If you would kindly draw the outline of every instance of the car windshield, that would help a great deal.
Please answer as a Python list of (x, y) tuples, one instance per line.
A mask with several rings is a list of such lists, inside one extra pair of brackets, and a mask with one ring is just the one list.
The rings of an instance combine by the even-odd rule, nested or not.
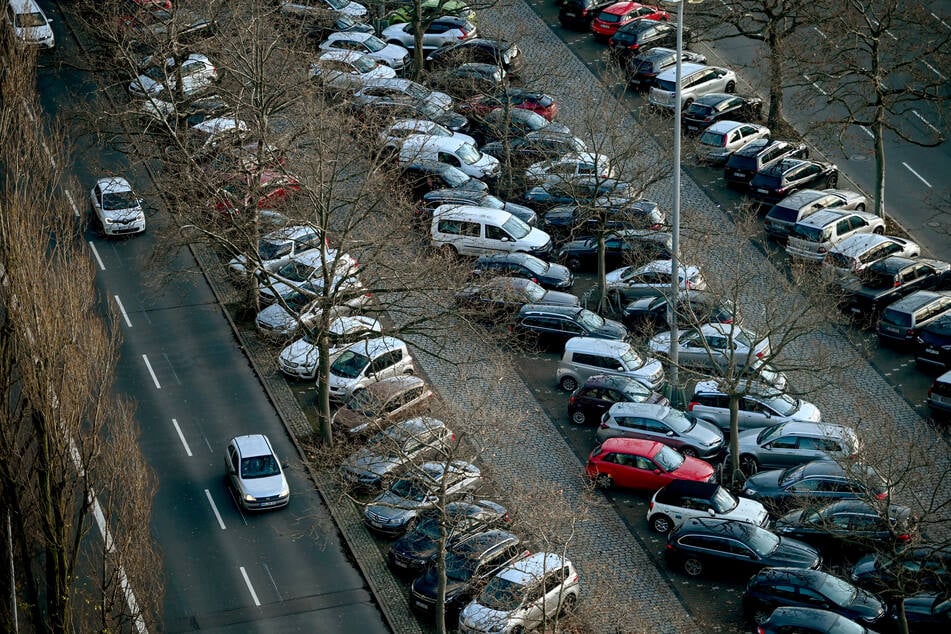
[(306, 280), (313, 274), (315, 270), (312, 266), (296, 261), (290, 261), (278, 270), (278, 274), (285, 279), (296, 282), (302, 282)]
[(792, 467), (785, 470), (780, 474), (779, 483), (782, 486), (786, 486), (801, 479), (805, 464)]
[(521, 239), (528, 235), (531, 231), (531, 227), (520, 219), (514, 216), (510, 216), (501, 226), (504, 231), (515, 239)]
[(666, 426), (676, 433), (685, 433), (692, 429), (696, 424), (696, 423), (679, 410), (671, 409), (664, 418), (663, 421)]
[(625, 398), (632, 402), (640, 402), (649, 398), (652, 391), (637, 381), (630, 381), (626, 383), (621, 391)]
[(366, 416), (375, 416), (380, 407), (380, 403), (376, 397), (368, 390), (360, 390), (353, 394), (353, 395), (347, 403), (346, 407), (351, 410), (359, 412)]
[(632, 348), (628, 348), (620, 357), (623, 363), (628, 370), (633, 370), (639, 368), (644, 365), (644, 361)]
[(15, 26), (18, 28), (28, 28), (41, 27), (46, 25), (46, 22), (41, 13), (35, 12), (29, 13), (15, 14)]
[(385, 42), (374, 36), (369, 36), (364, 40), (364, 44), (369, 51), (374, 52), (378, 52), (382, 50), (387, 46)]
[(764, 402), (778, 414), (785, 417), (791, 416), (800, 408), (800, 401), (786, 394), (778, 393), (764, 400)]
[(503, 201), (491, 195), (485, 195), (479, 203), (480, 206), (498, 209), (503, 209), (505, 205)]
[(674, 81), (664, 80), (655, 80), (655, 86), (658, 90), (668, 92), (676, 92), (676, 84)]
[(258, 456), (242, 458), (241, 463), (241, 477), (244, 479), (251, 479), (269, 477), (280, 474), (280, 468), (278, 463), (273, 455), (264, 455)]
[(723, 487), (718, 487), (711, 501), (715, 511), (720, 514), (728, 513), (738, 506), (738, 500)]
[(684, 456), (664, 444), (652, 460), (666, 472), (672, 472), (676, 470), (683, 464), (685, 460)]
[(486, 586), (478, 598), (479, 603), (492, 610), (503, 612), (510, 612), (516, 609), (521, 605), (526, 590), (525, 586), (496, 575)]
[(780, 543), (780, 538), (772, 532), (754, 527), (750, 527), (748, 535), (748, 545), (753, 549), (755, 553), (761, 557), (767, 556), (776, 550)]
[(328, 4), (334, 9), (341, 10), (349, 4), (349, 0), (325, 0), (327, 4)]
[(370, 72), (378, 66), (377, 62), (371, 57), (365, 55), (355, 59), (352, 63), (353, 66), (359, 73), (364, 74)]
[(457, 155), (464, 163), (471, 165), (475, 164), (480, 160), (481, 156), (478, 150), (470, 143), (464, 143), (457, 148)]
[(290, 254), (292, 249), (292, 243), (289, 241), (275, 241), (264, 239), (259, 241), (258, 248), (259, 255), (262, 260), (273, 260)]
[[(438, 518), (433, 516), (426, 516), (417, 524), (413, 531), (414, 534), (421, 535), (431, 540), (437, 540), (440, 536), (440, 524)], [(451, 554), (449, 552), (446, 557), (447, 567)]]
[(578, 316), (581, 323), (589, 328), (593, 328), (594, 329), (603, 327), (606, 322), (602, 317), (593, 312), (586, 309), (582, 309)]
[(550, 264), (540, 259), (533, 256), (526, 256), (523, 261), (524, 266), (534, 273), (544, 273), (548, 272), (550, 268)]
[(417, 83), (413, 82), (409, 82), (406, 86), (406, 93), (413, 97), (413, 98), (422, 100), (428, 98), (432, 93), (432, 91)]
[(538, 303), (545, 297), (546, 293), (544, 288), (537, 284), (529, 282), (530, 283), (524, 285), (525, 295), (529, 301), (528, 303)]
[(132, 191), (124, 191), (118, 192), (104, 193), (102, 197), (102, 209), (108, 211), (128, 209), (134, 208), (137, 204), (136, 197)]
[(408, 477), (397, 480), (390, 488), (390, 492), (397, 496), (410, 501), (421, 502), (425, 499), (428, 493), (428, 489), (423, 482), (413, 477)]
[(452, 552), (448, 552), (445, 557), (446, 573), (447, 579), (464, 582), (471, 579), (479, 562), (478, 558)]
[(366, 356), (347, 349), (333, 363), (329, 369), (332, 374), (346, 378), (355, 378), (360, 375), (369, 363), (370, 359)]
[(702, 134), (699, 140), (699, 142), (703, 145), (718, 147), (725, 146), (725, 135), (718, 132), (708, 131)]
[(818, 589), (823, 595), (836, 604), (840, 606), (845, 606), (850, 605), (857, 595), (857, 589), (847, 582), (831, 575), (826, 575)]

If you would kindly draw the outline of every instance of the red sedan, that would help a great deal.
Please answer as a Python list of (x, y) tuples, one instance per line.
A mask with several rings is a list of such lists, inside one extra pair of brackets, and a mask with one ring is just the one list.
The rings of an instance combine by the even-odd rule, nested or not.
[(261, 209), (271, 209), (279, 205), (302, 188), (300, 182), (292, 176), (273, 171), (266, 171), (261, 173), (259, 187), (251, 191), (250, 177), (241, 180), (237, 179), (221, 188), (214, 202), (215, 209), (219, 211), (236, 209), (235, 200), (243, 193), (245, 198), (244, 207), (250, 207), (254, 196), (257, 196), (256, 208)]
[(587, 474), (599, 487), (606, 488), (613, 486), (636, 489), (656, 490), (665, 486), (674, 480), (687, 480), (703, 482), (714, 482), (715, 468), (701, 459), (684, 456), (673, 449), (658, 442), (633, 438), (615, 437), (607, 440), (593, 450), (589, 457), (586, 468)]
[(596, 19), (592, 21), (591, 28), (596, 40), (601, 41), (606, 41), (616, 33), (619, 28), (636, 20), (644, 18), (655, 20), (669, 20), (669, 13), (658, 8), (645, 5), (635, 2), (618, 2), (606, 8)]
[(553, 97), (546, 94), (519, 89), (511, 89), (500, 95), (478, 95), (462, 102), (457, 105), (457, 111), (467, 116), (471, 114), (478, 116), (484, 115), (505, 105), (506, 98), (511, 107), (525, 109), (535, 112), (549, 121), (555, 120), (558, 112), (558, 106)]

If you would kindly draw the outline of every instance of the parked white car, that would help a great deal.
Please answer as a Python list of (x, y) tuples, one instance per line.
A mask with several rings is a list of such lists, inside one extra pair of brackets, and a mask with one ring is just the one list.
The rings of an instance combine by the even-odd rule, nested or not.
[(317, 249), (303, 253), (272, 272), (263, 273), (259, 281), (259, 291), (262, 303), (273, 303), (279, 295), (283, 297), (295, 290), (302, 284), (309, 282), (320, 274), (325, 264), (332, 266), (336, 276), (350, 276), (355, 275), (358, 267), (356, 260), (346, 253), (341, 254), (336, 249)]
[(412, 163), (424, 160), (437, 161), (451, 165), (469, 176), (482, 180), (490, 180), (499, 176), (500, 164), (497, 158), (479, 151), (476, 146), (463, 140), (461, 135), (450, 137), (422, 135), (413, 135), (405, 138), (399, 150), (399, 160), (404, 163)]
[[(316, 377), (319, 359), (318, 335), (308, 333), (283, 349), (278, 358), (278, 366), (283, 373), (294, 378), (305, 379), (312, 379)], [(342, 316), (331, 322), (328, 334), (330, 347), (329, 352), (331, 360), (351, 343), (377, 336), (382, 335), (382, 326), (378, 320), (364, 315)]]
[(322, 54), (316, 62), (310, 64), (308, 73), (308, 77), (326, 87), (341, 91), (353, 92), (360, 89), (373, 80), (395, 78), (397, 72), (392, 68), (380, 63), (375, 59), (364, 53), (353, 51), (332, 50)]
[(766, 527), (769, 521), (768, 512), (761, 503), (747, 498), (734, 496), (726, 489), (716, 483), (699, 482), (686, 480), (675, 480), (656, 492), (650, 502), (647, 513), (647, 520), (652, 530), (661, 533), (667, 533), (685, 520), (691, 518), (708, 517), (746, 522), (757, 526)]
[[(320, 248), (323, 243), (322, 233), (315, 227), (308, 225), (293, 225), (280, 228), (265, 235), (258, 242), (258, 260), (251, 262), (246, 255), (239, 255), (229, 261), (228, 265), (229, 273), (239, 278), (255, 272), (261, 269), (268, 271), (275, 271), (290, 260), (300, 256), (307, 251)], [(247, 269), (250, 265), (252, 270)]]
[(856, 211), (821, 210), (797, 222), (792, 228), (787, 241), (786, 252), (792, 257), (815, 262), (821, 262), (827, 253), (839, 243), (850, 236), (858, 234), (884, 234), (885, 220), (873, 213)]
[(368, 14), (367, 7), (361, 4), (347, 0), (291, 0), (282, 2), (280, 7), (282, 12), (291, 15), (295, 15), (303, 17), (320, 15), (325, 12), (336, 12), (352, 18), (363, 18)]
[[(175, 68), (176, 63), (174, 58), (167, 58), (163, 66), (152, 66), (130, 83), (128, 89), (131, 94), (138, 97), (154, 96), (164, 93), (172, 93), (176, 90), (179, 72)], [(202, 54), (192, 53), (183, 61), (180, 72), (182, 84), (181, 91), (185, 96), (194, 94), (212, 85), (218, 78), (217, 70), (208, 57)]]
[(336, 356), (330, 367), (328, 380), (330, 397), (338, 401), (346, 401), (362, 389), (382, 379), (403, 374), (415, 374), (415, 366), (406, 343), (394, 337), (384, 336), (353, 343)]
[(50, 21), (35, 0), (6, 0), (4, 14), (8, 26), (13, 32), (15, 37), (23, 43), (48, 48), (53, 48), (55, 44), (55, 37), (50, 25)]
[[(310, 282), (301, 285), (301, 289), (292, 291), (283, 297), (283, 304), (277, 301), (259, 312), (255, 320), (256, 327), (263, 336), (270, 339), (288, 340), (302, 328), (311, 328), (322, 315), (323, 298), (319, 296), (322, 292), (322, 276)], [(356, 276), (338, 277), (332, 279), (333, 299), (337, 305), (331, 309), (336, 317), (360, 310), (370, 301), (370, 295)]]
[[(443, 16), (437, 18), (428, 24), (423, 32), (422, 43), (423, 50), (428, 52), (442, 47), (451, 45), (477, 37), (477, 28), (466, 19), (454, 16)], [(415, 44), (414, 24), (411, 22), (394, 24), (384, 29), (381, 34), (381, 38), (390, 43), (399, 44), (407, 48), (413, 48)]]
[(111, 236), (140, 233), (144, 232), (146, 228), (146, 221), (141, 199), (136, 194), (127, 180), (121, 177), (107, 177), (98, 180), (90, 194), (92, 208), (104, 234)]
[(822, 262), (822, 273), (826, 281), (840, 281), (863, 271), (872, 264), (889, 256), (898, 256), (908, 258), (917, 258), (922, 251), (916, 242), (903, 238), (878, 234), (862, 234), (849, 236), (834, 246), (825, 256)]
[(329, 35), (319, 48), (324, 51), (340, 50), (362, 52), (396, 70), (402, 70), (410, 59), (409, 51), (404, 47), (392, 44), (388, 44), (372, 34), (352, 31), (336, 32)]
[(526, 178), (532, 186), (543, 185), (568, 181), (578, 177), (595, 177), (601, 179), (615, 178), (617, 174), (610, 158), (602, 154), (587, 152), (579, 152), (548, 160), (535, 163), (528, 168), (525, 173)]
[(721, 120), (705, 129), (698, 140), (697, 155), (701, 160), (716, 165), (723, 165), (733, 153), (740, 150), (755, 140), (769, 138), (770, 132), (768, 127), (751, 123)]
[(432, 121), (421, 119), (402, 119), (395, 122), (383, 130), (380, 134), (380, 138), (384, 146), (399, 149), (405, 139), (412, 135), (426, 135), (430, 136), (456, 138), (477, 147), (474, 137), (449, 130), (446, 127)]

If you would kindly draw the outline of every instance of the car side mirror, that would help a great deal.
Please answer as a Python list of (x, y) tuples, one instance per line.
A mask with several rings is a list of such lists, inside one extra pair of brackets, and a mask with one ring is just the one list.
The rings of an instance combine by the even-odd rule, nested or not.
[(659, 474), (661, 473), (661, 469), (657, 468), (656, 467), (653, 471), (654, 474)]
[(714, 509), (710, 508), (707, 509), (708, 514), (712, 517), (716, 517), (716, 513)]
[(668, 437), (672, 437), (675, 435), (673, 431), (672, 430), (668, 430), (666, 433), (667, 438)]
[(287, 462), (286, 461), (282, 461), (281, 463), (281, 467), (284, 471), (285, 470), (289, 469), (289, 466)]
[(438, 496), (434, 495), (427, 495), (425, 500), (429, 503), (434, 503), (438, 502)]
[(507, 237), (508, 236), (503, 236), (501, 239), (502, 242), (511, 242), (511, 238)]

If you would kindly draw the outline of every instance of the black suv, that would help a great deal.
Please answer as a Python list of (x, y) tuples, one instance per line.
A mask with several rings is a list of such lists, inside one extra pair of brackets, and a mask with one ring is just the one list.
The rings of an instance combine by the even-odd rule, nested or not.
[(891, 504), (880, 508), (862, 500), (844, 500), (818, 508), (807, 508), (795, 510), (775, 520), (774, 529), (778, 534), (788, 536), (814, 545), (823, 552), (840, 554), (844, 552), (867, 552), (873, 549), (893, 550), (911, 540), (917, 530), (917, 518), (908, 507)]
[(613, 404), (619, 402), (630, 402), (669, 405), (668, 400), (662, 395), (653, 391), (636, 380), (625, 376), (595, 375), (588, 378), (586, 382), (572, 393), (568, 401), (568, 418), (573, 424), (582, 425), (600, 421), (603, 414), (608, 411)]
[(951, 292), (917, 291), (889, 305), (883, 310), (877, 326), (877, 332), (880, 342), (900, 346), (914, 344), (921, 329), (943, 317), (951, 315)]
[(784, 159), (756, 173), (750, 181), (749, 185), (753, 199), (763, 204), (774, 204), (795, 191), (808, 188), (816, 189), (835, 188), (838, 182), (838, 169), (835, 164), (797, 159)]
[(591, 23), (600, 13), (604, 9), (616, 2), (616, 0), (563, 0), (562, 4), (559, 11), (559, 20), (563, 27), (575, 30), (586, 31), (590, 29)]
[[(609, 41), (610, 49), (613, 55), (619, 58), (637, 54), (646, 48), (660, 46), (671, 48), (676, 47), (676, 34), (677, 26), (675, 22), (640, 19), (621, 27)], [(683, 27), (683, 45), (690, 43), (691, 35), (689, 28)]]
[[(951, 368), (951, 315), (936, 320), (920, 330), (916, 342), (916, 361), (919, 366), (931, 366), (942, 369)], [(948, 409), (951, 409), (951, 393), (943, 395), (948, 399)]]
[(728, 120), (742, 122), (753, 122), (761, 119), (763, 102), (759, 97), (747, 97), (726, 93), (711, 93), (698, 97), (685, 108), (681, 116), (681, 123), (687, 133), (699, 133), (711, 125), (721, 120)]
[(559, 264), (550, 263), (530, 254), (518, 252), (480, 256), (476, 261), (472, 273), (473, 277), (489, 277), (500, 276), (518, 277), (530, 279), (546, 289), (565, 291), (570, 290), (574, 282), (573, 273), (566, 267)]
[[(502, 530), (491, 530), (473, 535), (454, 544), (446, 554), (446, 577), (445, 600), (447, 612), (457, 612), (480, 591), (483, 585), (502, 569), (530, 554), (520, 543), (519, 538), (513, 534)], [(411, 591), (413, 608), (431, 613), (435, 611), (440, 576), (435, 566), (430, 566), (424, 574), (413, 581)]]
[(719, 518), (697, 517), (687, 519), (669, 533), (665, 553), (668, 563), (691, 576), (700, 576), (708, 566), (713, 571), (724, 571), (730, 574), (755, 572), (765, 567), (780, 566), (801, 569), (817, 569), (823, 560), (818, 551), (807, 544), (779, 536), (764, 528), (744, 522)]
[(514, 335), (535, 343), (542, 347), (562, 351), (566, 342), (570, 339), (579, 336), (618, 340), (628, 339), (628, 331), (621, 323), (606, 319), (591, 311), (580, 307), (551, 306), (528, 304), (520, 309), (511, 328)]
[(488, 192), (488, 185), (482, 181), (471, 177), (452, 165), (436, 161), (428, 161), (422, 160), (406, 164), (401, 166), (403, 180), (411, 189), (413, 196), (417, 199), (421, 198), (428, 192), (439, 189), (461, 189), (479, 192)]
[[(637, 90), (647, 90), (652, 86), (657, 75), (664, 70), (676, 64), (676, 50), (662, 47), (654, 47), (641, 52), (630, 60), (627, 65), (627, 73), (631, 87)], [(704, 55), (689, 51), (683, 51), (682, 62), (705, 64), (707, 60)]]
[(951, 288), (951, 265), (946, 262), (924, 258), (908, 258), (900, 256), (889, 256), (870, 265), (855, 277), (841, 282), (840, 287), (843, 298), (840, 305), (853, 319), (862, 324), (871, 323), (884, 307), (913, 292), (920, 290), (943, 289)]
[[(731, 301), (703, 291), (689, 290), (678, 293), (678, 313), (681, 325), (711, 323), (739, 323), (736, 307)], [(622, 310), (621, 321), (633, 332), (639, 334), (652, 335), (660, 331), (666, 331), (670, 329), (668, 321), (669, 298), (664, 295), (640, 298), (627, 304)]]
[(796, 143), (779, 140), (763, 139), (757, 139), (734, 153), (729, 157), (724, 168), (724, 176), (726, 183), (730, 186), (745, 188), (749, 186), (750, 182), (755, 174), (787, 158), (809, 158), (809, 151), (805, 143)]
[[(436, 554), (440, 535), (440, 514), (438, 509), (431, 509), (421, 514), (419, 520), (414, 529), (391, 544), (388, 554), (388, 562), (395, 570), (418, 573), (426, 567)], [(445, 509), (448, 543), (458, 542), (474, 534), (508, 522), (509, 517), (506, 509), (497, 503), (486, 500), (481, 500), (472, 503), (459, 501), (447, 504)]]

